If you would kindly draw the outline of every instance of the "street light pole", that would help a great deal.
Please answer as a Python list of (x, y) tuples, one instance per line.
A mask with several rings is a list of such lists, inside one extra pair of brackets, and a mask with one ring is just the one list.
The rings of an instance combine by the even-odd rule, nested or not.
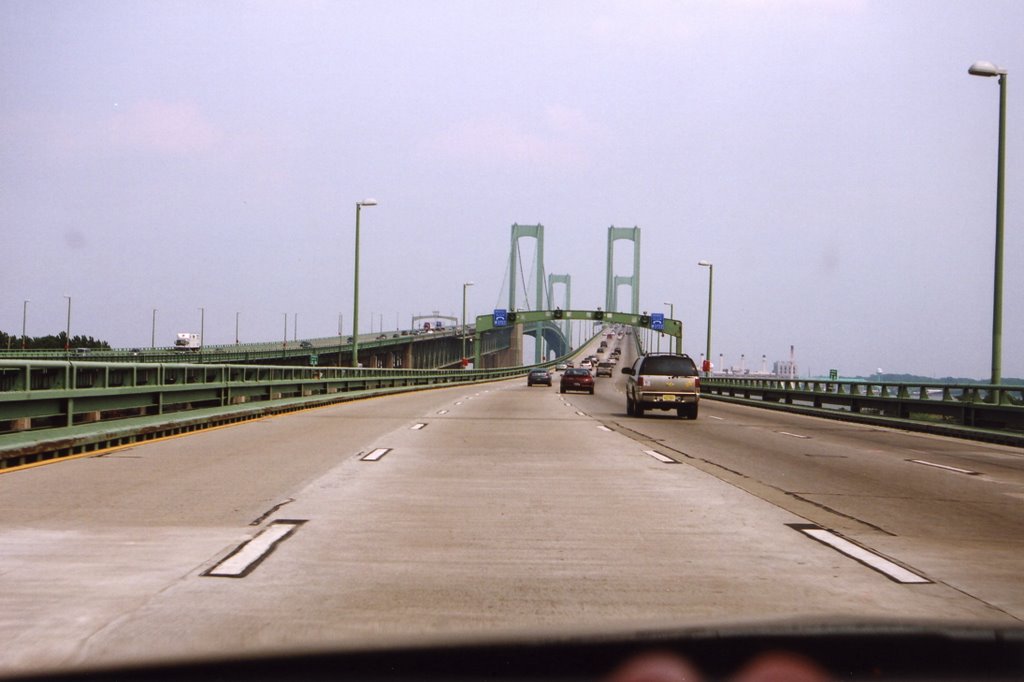
[(239, 323), (240, 311), (236, 311), (236, 329), (235, 340), (236, 346), (239, 345)]
[(66, 355), (69, 351), (70, 347), (70, 335), (71, 313), (71, 304), (72, 300), (70, 295), (63, 295), (67, 300), (67, 322), (65, 343), (65, 347)]
[(462, 362), (464, 367), (466, 363), (466, 299), (467, 287), (474, 286), (474, 282), (465, 282), (463, 285), (462, 310)]
[(205, 307), (200, 307), (201, 316), (200, 343), (200, 349), (203, 350), (205, 349), (204, 338), (205, 316)]
[(711, 372), (711, 349), (712, 315), (713, 268), (713, 264), (709, 261), (701, 260), (697, 265), (709, 268), (708, 312), (707, 319), (707, 334), (706, 341), (705, 364), (704, 370), (709, 376)]
[(361, 208), (365, 206), (377, 206), (377, 200), (368, 198), (356, 203), (355, 248), (354, 281), (353, 326), (352, 367), (359, 367), (358, 356), (358, 348), (359, 334), (358, 330), (359, 294), (359, 262), (360, 240), (360, 218)]
[(23, 315), (22, 338), (22, 342), (21, 344), (22, 350), (26, 350), (26, 334), (27, 312), (27, 306), (30, 300), (24, 300), (23, 305)]
[(996, 232), (994, 277), (991, 373), (990, 384), (997, 384), (1001, 383), (1001, 354), (1003, 267), (1004, 201), (1006, 98), (1007, 71), (996, 66), (989, 62), (980, 61), (974, 63), (969, 69), (969, 74), (984, 77), (998, 77), (1000, 91), (997, 166), (996, 219)]
[(155, 328), (156, 324), (157, 308), (153, 308), (152, 311), (151, 337), (151, 349), (155, 349)]
[[(674, 304), (671, 302), (663, 302), (664, 305), (668, 305), (670, 309), (669, 318), (674, 320)], [(676, 336), (675, 353), (680, 353), (681, 351), (679, 347), (679, 340)], [(669, 351), (672, 352), (672, 345), (670, 341)]]

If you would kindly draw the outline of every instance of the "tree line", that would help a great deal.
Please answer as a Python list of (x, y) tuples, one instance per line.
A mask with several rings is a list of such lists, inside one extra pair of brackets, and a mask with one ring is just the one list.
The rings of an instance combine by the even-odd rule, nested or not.
[[(67, 343), (67, 334), (63, 331), (55, 335), (38, 336), (38, 337), (29, 336), (25, 337), (25, 348), (29, 350), (62, 350), (66, 348), (85, 348), (110, 350), (109, 342), (93, 338), (92, 336), (73, 335)], [(9, 350), (22, 349), (22, 338), (20, 334), (9, 334), (0, 330), (0, 349)]]

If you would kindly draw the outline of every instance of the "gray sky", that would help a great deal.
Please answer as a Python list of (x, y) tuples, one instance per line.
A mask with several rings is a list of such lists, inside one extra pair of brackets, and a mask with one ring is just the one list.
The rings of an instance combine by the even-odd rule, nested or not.
[[(158, 345), (169, 345), (178, 331), (199, 331), (199, 306), (205, 306), (207, 343), (232, 343), (238, 310), (243, 341), (278, 339), (297, 311), (300, 338), (336, 334), (339, 311), (351, 326), (354, 202), (372, 196), (381, 203), (362, 212), (361, 327), (368, 332), (372, 312), (384, 313), (385, 328), (431, 310), (460, 314), (462, 282), (472, 280), (470, 315), (487, 313), (501, 301), (512, 222), (546, 225), (546, 272), (572, 274), (574, 308), (603, 304), (607, 226), (642, 227), (641, 306), (655, 312), (672, 300), (685, 329), (684, 350), (696, 356), (704, 350), (708, 271), (697, 260), (715, 262), (714, 354), (733, 364), (745, 353), (748, 367), (784, 358), (794, 343), (802, 374), (837, 368), (845, 375), (884, 371), (988, 377), (990, 357), (998, 84), (966, 73), (972, 61), (987, 59), (1024, 76), (1024, 2), (987, 2), (835, 0), (723, 0), (695, 2), (61, 2), (1, 0), (0, 10), (0, 212), (3, 234), (0, 329), (20, 334), (23, 299), (29, 299), (28, 334), (56, 333), (65, 327), (65, 294), (73, 295), (72, 332), (98, 336), (124, 347), (149, 345), (152, 309), (157, 308)], [(1024, 174), (1024, 104), (1010, 88), (1008, 114), (1003, 375), (1024, 377), (1024, 258), (1020, 182)], [(629, 248), (622, 244), (616, 274), (630, 274)]]

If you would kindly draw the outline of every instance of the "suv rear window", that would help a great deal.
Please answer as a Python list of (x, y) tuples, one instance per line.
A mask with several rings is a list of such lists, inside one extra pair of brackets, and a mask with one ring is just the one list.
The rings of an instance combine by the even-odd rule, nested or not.
[(645, 359), (638, 374), (649, 375), (686, 376), (698, 376), (696, 365), (689, 357), (671, 356), (653, 356)]

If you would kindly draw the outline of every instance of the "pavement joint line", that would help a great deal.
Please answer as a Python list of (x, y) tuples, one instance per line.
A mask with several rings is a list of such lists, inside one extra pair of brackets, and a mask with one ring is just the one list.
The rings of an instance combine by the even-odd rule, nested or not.
[(416, 423), (410, 427), (410, 430), (421, 430), (427, 426), (427, 423)]
[(790, 527), (821, 543), (826, 545), (870, 568), (881, 573), (895, 582), (903, 584), (930, 584), (934, 582), (924, 576), (893, 561), (872, 550), (866, 548), (833, 532), (814, 524), (785, 524)]
[(392, 448), (376, 448), (369, 453), (361, 457), (361, 461), (378, 461), (392, 450)]
[(294, 520), (276, 520), (263, 529), (253, 537), (241, 544), (228, 556), (213, 567), (200, 575), (208, 577), (220, 577), (243, 578), (249, 574), (276, 549), (278, 544), (292, 535), (306, 520)]
[(936, 468), (952, 472), (973, 476), (980, 475), (980, 472), (968, 470), (956, 467), (929, 462), (924, 460), (909, 459), (905, 461)]
[[(839, 511), (828, 506), (784, 489), (761, 481), (721, 464), (687, 452), (642, 433), (618, 421), (612, 421), (619, 433), (642, 445), (658, 447), (672, 452), (688, 461), (676, 460), (680, 463), (686, 463), (724, 482), (770, 503), (781, 509), (808, 520), (822, 520), (820, 511), (829, 514), (829, 523), (834, 523), (836, 519), (853, 522), (868, 530), (895, 537), (896, 534), (872, 523)], [(800, 509), (782, 502), (783, 499), (794, 500), (809, 508)]]

